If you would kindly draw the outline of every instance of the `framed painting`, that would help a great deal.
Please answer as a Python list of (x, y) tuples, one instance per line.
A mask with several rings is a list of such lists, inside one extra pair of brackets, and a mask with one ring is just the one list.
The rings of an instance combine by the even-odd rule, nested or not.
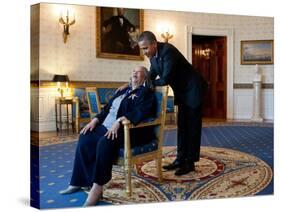
[(242, 65), (255, 64), (273, 64), (274, 59), (273, 40), (249, 40), (245, 41), (241, 41), (241, 63)]
[(96, 7), (96, 54), (98, 58), (124, 59), (127, 60), (142, 60), (144, 59), (143, 55), (138, 46), (137, 41), (140, 34), (143, 30), (143, 10), (139, 9), (116, 8), (104, 7)]

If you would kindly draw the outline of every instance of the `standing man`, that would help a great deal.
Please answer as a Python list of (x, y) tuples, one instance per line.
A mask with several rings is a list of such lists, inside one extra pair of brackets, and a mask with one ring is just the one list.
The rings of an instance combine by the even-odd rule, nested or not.
[[(207, 87), (207, 84), (200, 74), (200, 73), (194, 70), (192, 66), (179, 51), (179, 50), (169, 43), (165, 43), (157, 42), (155, 35), (149, 31), (144, 31), (140, 36), (138, 40), (139, 49), (143, 50), (144, 55), (148, 57), (151, 63), (150, 72), (151, 79), (154, 86), (159, 86), (170, 85), (173, 90), (175, 98), (175, 104), (178, 105), (177, 155), (176, 159), (171, 164), (163, 166), (164, 169), (169, 170), (176, 170), (174, 175), (183, 175), (195, 170), (194, 162), (199, 161), (200, 153), (201, 134), (202, 124), (202, 104), (204, 91)], [(160, 78), (156, 79), (157, 75)]]

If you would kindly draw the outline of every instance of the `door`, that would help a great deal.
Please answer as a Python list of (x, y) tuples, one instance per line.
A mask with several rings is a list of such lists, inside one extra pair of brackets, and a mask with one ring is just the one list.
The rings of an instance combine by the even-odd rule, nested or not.
[(227, 58), (226, 51), (226, 37), (210, 36), (206, 36), (192, 35), (192, 63), (195, 69), (201, 72), (203, 76), (208, 83), (208, 90), (204, 100), (203, 109), (203, 118), (213, 118), (226, 119), (226, 93), (227, 95), (226, 86), (226, 66), (227, 68), (226, 59)]

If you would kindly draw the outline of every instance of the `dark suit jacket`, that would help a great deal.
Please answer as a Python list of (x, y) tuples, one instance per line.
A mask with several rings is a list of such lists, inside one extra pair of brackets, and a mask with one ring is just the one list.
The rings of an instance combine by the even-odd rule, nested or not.
[[(150, 118), (154, 118), (156, 114), (156, 101), (154, 93), (150, 88), (141, 86), (136, 89), (128, 93), (129, 87), (128, 88), (118, 92), (110, 99), (107, 105), (105, 105), (101, 112), (95, 116), (99, 119), (99, 123), (102, 124), (108, 114), (110, 109), (112, 105), (113, 100), (122, 94), (127, 93), (125, 97), (122, 101), (120, 105), (119, 109), (117, 113), (117, 118), (124, 116), (129, 120), (135, 125), (145, 120)], [(131, 146), (143, 144), (151, 141), (154, 137), (153, 127), (144, 127), (146, 128), (132, 129), (131, 132)], [(123, 130), (119, 128), (118, 136), (123, 136)]]
[[(153, 83), (156, 86), (170, 85), (174, 91), (175, 99), (175, 104), (184, 104), (193, 108), (195, 108), (201, 105), (203, 100), (203, 95), (206, 88), (207, 84), (198, 71), (195, 71), (192, 66), (179, 51), (179, 50), (172, 45), (168, 43), (164, 43), (158, 42), (157, 47), (157, 56), (153, 57), (150, 61), (151, 65), (150, 70), (151, 79), (154, 80)], [(155, 80), (158, 74), (160, 78)]]

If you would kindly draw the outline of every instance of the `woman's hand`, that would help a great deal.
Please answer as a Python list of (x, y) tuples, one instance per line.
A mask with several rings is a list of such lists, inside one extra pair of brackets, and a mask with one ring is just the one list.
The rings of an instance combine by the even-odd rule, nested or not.
[(112, 126), (111, 129), (110, 128), (104, 136), (108, 137), (106, 138), (109, 139), (113, 140), (116, 139), (118, 136), (118, 131), (120, 127), (121, 126), (120, 121), (121, 120), (117, 119)]
[(85, 126), (80, 132), (80, 134), (81, 134), (85, 135), (88, 130), (92, 131), (97, 125), (99, 122), (100, 121), (96, 118), (93, 118), (95, 119), (91, 119), (93, 120)]
[(115, 92), (116, 93), (125, 89), (129, 86), (129, 83), (127, 83), (123, 85), (118, 88)]

